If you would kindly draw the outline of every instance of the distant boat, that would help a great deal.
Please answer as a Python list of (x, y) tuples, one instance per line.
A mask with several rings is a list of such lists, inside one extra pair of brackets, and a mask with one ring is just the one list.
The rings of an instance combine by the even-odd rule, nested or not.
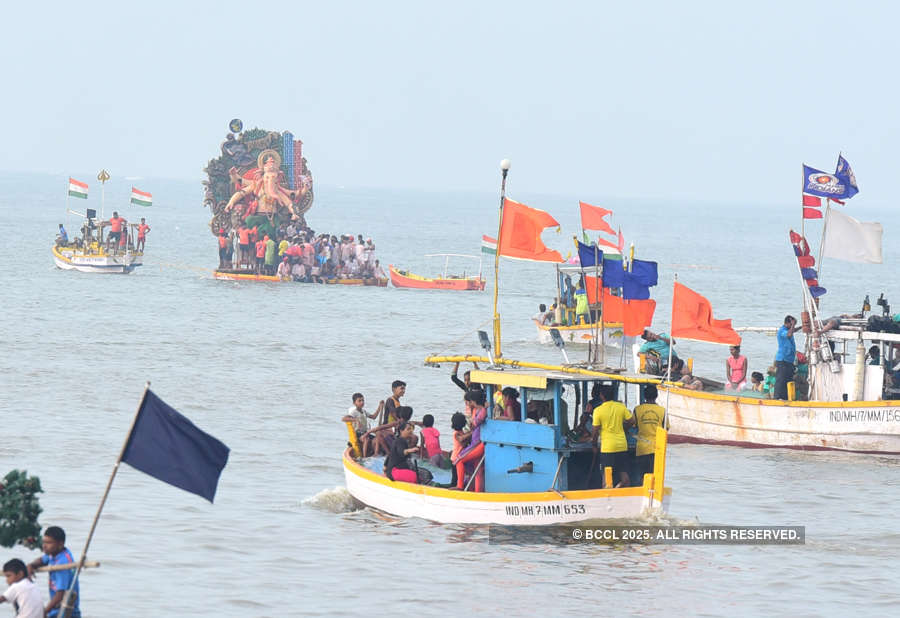
[[(104, 223), (98, 223), (96, 210), (88, 209), (83, 213), (68, 208), (68, 198), (88, 199), (88, 184), (69, 177), (69, 185), (67, 197), (67, 214), (75, 215), (84, 219), (80, 229), (81, 234), (71, 242), (58, 238), (52, 249), (52, 253), (56, 267), (65, 270), (75, 270), (80, 272), (97, 273), (128, 274), (142, 264), (143, 252), (134, 251), (138, 240), (133, 236), (137, 228), (137, 224), (123, 225), (122, 233), (126, 244), (119, 243), (109, 252), (104, 241)], [(105, 183), (108, 176), (97, 178)]]
[[(392, 285), (398, 288), (431, 289), (462, 290), (473, 290), (482, 291), (485, 287), (485, 280), (481, 277), (480, 266), (480, 259), (476, 256), (457, 254), (429, 254), (425, 257), (445, 257), (444, 268), (440, 277), (431, 278), (415, 274), (408, 271), (398, 269), (389, 264), (389, 272)], [(450, 275), (447, 272), (450, 257), (479, 259), (479, 272), (478, 276)]]

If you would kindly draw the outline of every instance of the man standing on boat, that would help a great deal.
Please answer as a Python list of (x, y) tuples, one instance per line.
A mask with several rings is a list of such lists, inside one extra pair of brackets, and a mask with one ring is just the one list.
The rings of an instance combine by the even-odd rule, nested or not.
[(784, 318), (784, 323), (777, 332), (778, 349), (775, 358), (776, 374), (773, 398), (779, 400), (788, 400), (787, 385), (792, 378), (794, 373), (794, 363), (796, 356), (796, 347), (793, 336), (797, 329), (797, 321), (793, 316), (789, 315)]
[(118, 213), (114, 210), (112, 218), (108, 221), (101, 222), (101, 227), (110, 226), (110, 231), (108, 235), (106, 249), (108, 254), (110, 250), (110, 246), (117, 247), (120, 243), (123, 230), (127, 224), (126, 219), (119, 217)]

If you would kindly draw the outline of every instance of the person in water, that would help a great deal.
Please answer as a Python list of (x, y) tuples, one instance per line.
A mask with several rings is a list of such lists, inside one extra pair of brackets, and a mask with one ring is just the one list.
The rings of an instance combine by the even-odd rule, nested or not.
[(740, 390), (746, 385), (747, 373), (747, 361), (746, 357), (740, 354), (740, 345), (730, 346), (730, 355), (726, 360), (726, 377), (725, 390)]
[(404, 421), (397, 426), (398, 433), (393, 442), (390, 452), (385, 460), (384, 471), (386, 477), (393, 481), (417, 483), (418, 479), (416, 472), (410, 468), (409, 455), (417, 451), (417, 447), (410, 446), (409, 442), (414, 429), (412, 424)]

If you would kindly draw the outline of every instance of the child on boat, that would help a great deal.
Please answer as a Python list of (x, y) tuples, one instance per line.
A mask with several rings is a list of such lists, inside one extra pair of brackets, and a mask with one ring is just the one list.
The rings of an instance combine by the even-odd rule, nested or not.
[(364, 407), (365, 401), (364, 396), (360, 393), (353, 393), (352, 398), (353, 406), (350, 407), (347, 414), (342, 418), (342, 422), (348, 422), (352, 423), (358, 439), (361, 445), (362, 457), (370, 456), (370, 436), (368, 432), (368, 419), (374, 419), (379, 416), (384, 406), (384, 400), (380, 401), (378, 407), (374, 413), (369, 414)]
[(8, 587), (0, 598), (0, 602), (9, 602), (13, 606), (17, 617), (28, 618), (44, 618), (45, 612), (41, 594), (33, 582), (28, 576), (27, 568), (24, 562), (18, 559), (12, 559), (4, 564), (3, 571)]
[(386, 477), (393, 481), (417, 483), (418, 477), (415, 471), (411, 469), (409, 455), (417, 451), (417, 447), (411, 446), (409, 441), (413, 434), (413, 425), (402, 420), (397, 428), (398, 432), (394, 439), (390, 452), (385, 460), (384, 471)]
[(767, 394), (768, 398), (772, 398), (773, 396), (776, 379), (776, 374), (777, 370), (775, 365), (771, 365), (767, 371), (767, 376), (764, 382), (763, 391)]
[(756, 371), (751, 373), (751, 385), (750, 390), (757, 392), (763, 392), (764, 388), (763, 382), (764, 378), (763, 373)]
[(441, 449), (439, 437), (440, 433), (434, 426), (434, 417), (430, 413), (423, 416), (421, 435), (424, 445), (425, 457), (435, 466), (441, 467), (443, 462), (443, 453)]

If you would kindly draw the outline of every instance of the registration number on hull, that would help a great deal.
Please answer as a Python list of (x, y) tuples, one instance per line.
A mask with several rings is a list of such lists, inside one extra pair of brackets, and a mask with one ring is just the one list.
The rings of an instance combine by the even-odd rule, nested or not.
[(584, 504), (575, 503), (571, 504), (529, 505), (518, 506), (514, 505), (505, 506), (506, 515), (514, 517), (532, 517), (568, 515), (582, 515), (586, 513), (586, 508)]

